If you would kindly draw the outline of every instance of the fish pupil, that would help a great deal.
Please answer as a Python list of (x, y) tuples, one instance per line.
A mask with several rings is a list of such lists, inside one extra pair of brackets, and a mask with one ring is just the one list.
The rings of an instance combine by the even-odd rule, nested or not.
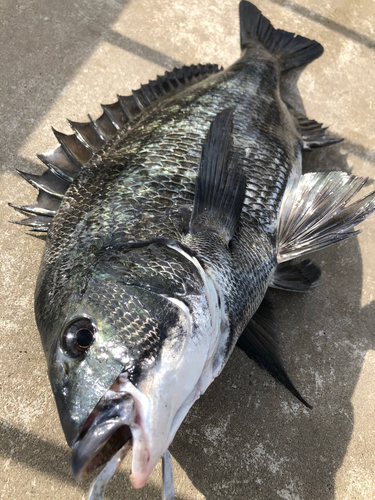
[(92, 344), (93, 340), (93, 335), (92, 331), (87, 328), (82, 328), (76, 332), (76, 339), (77, 343), (80, 348), (86, 349)]

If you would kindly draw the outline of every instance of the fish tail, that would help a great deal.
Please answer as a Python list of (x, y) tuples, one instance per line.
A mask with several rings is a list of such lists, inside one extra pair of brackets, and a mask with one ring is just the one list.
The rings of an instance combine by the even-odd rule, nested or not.
[(283, 71), (302, 65), (309, 63), (320, 56), (324, 50), (321, 44), (313, 40), (282, 30), (274, 28), (271, 23), (261, 12), (256, 6), (247, 1), (242, 0), (239, 6), (240, 22), (241, 49), (244, 50), (255, 43), (260, 43), (268, 50), (277, 57), (280, 63), (281, 71)]

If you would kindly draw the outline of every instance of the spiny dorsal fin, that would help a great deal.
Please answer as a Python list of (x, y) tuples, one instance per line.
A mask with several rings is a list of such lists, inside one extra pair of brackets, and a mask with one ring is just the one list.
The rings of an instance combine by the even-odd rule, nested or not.
[(48, 231), (49, 226), (52, 219), (51, 217), (47, 216), (34, 215), (34, 216), (29, 217), (29, 218), (18, 221), (12, 221), (13, 223), (22, 225), (29, 226), (31, 231), (37, 231), (44, 232)]
[(46, 170), (42, 175), (37, 175), (24, 172), (17, 169), (18, 174), (20, 175), (28, 182), (34, 187), (47, 193), (58, 198), (62, 199), (69, 185), (68, 182), (55, 175), (50, 170)]
[(45, 153), (41, 155), (37, 155), (40, 160), (44, 163), (53, 174), (69, 183), (71, 183), (77, 175), (80, 168), (77, 163), (73, 163), (70, 158), (66, 154), (61, 146), (60, 146), (54, 150)]
[(291, 381), (284, 367), (280, 356), (278, 338), (278, 328), (276, 320), (273, 313), (273, 308), (270, 302), (265, 298), (259, 308), (238, 340), (237, 345), (250, 357), (256, 361), (271, 374), (274, 378), (280, 382), (298, 399), (306, 406), (311, 409), (311, 407), (299, 393)]
[(75, 134), (71, 135), (67, 135), (55, 130), (52, 126), (52, 130), (56, 138), (60, 144), (63, 150), (72, 163), (76, 164), (79, 170), (82, 166), (82, 165), (88, 162), (91, 158), (93, 153)]
[(216, 232), (225, 238), (227, 243), (232, 239), (240, 218), (245, 196), (246, 186), (246, 181), (242, 166), (235, 161), (232, 152), (232, 127), (233, 109), (229, 108), (217, 115), (211, 125), (203, 146), (200, 167), (196, 182), (193, 209), (190, 224), (190, 230), (192, 234), (205, 230)]
[[(59, 206), (56, 201), (57, 198), (62, 199), (70, 184), (78, 174), (82, 166), (90, 161), (95, 153), (99, 150), (122, 129), (129, 124), (155, 101), (164, 96), (172, 94), (209, 76), (222, 70), (217, 65), (208, 64), (187, 66), (168, 72), (138, 89), (132, 92), (131, 96), (118, 96), (117, 102), (107, 105), (102, 105), (103, 113), (96, 121), (89, 116), (90, 121), (86, 123), (80, 123), (67, 120), (75, 134), (67, 135), (52, 129), (60, 145), (56, 150), (48, 152), (37, 157), (50, 169), (39, 176), (27, 173), (19, 172), (27, 181), (39, 190), (36, 202), (32, 205), (23, 206), (9, 205), (22, 212), (36, 214), (33, 216), (18, 223), (29, 226), (34, 230), (46, 231)], [(53, 201), (46, 199), (46, 193), (52, 196)]]
[(34, 204), (23, 206), (17, 206), (10, 203), (8, 205), (22, 213), (28, 213), (38, 215), (53, 217), (56, 213), (61, 203), (61, 199), (54, 196), (41, 190), (39, 190), (36, 202)]
[(309, 292), (311, 288), (312, 288), (320, 284), (317, 282), (321, 275), (320, 268), (313, 263), (309, 258), (299, 263), (292, 263), (288, 262), (279, 264), (276, 269), (271, 282), (269, 286), (275, 288), (291, 291), (300, 292)]
[(280, 211), (278, 233), (278, 262), (287, 261), (304, 254), (324, 248), (359, 233), (361, 231), (350, 231), (375, 211), (375, 191), (348, 206), (349, 201), (363, 186), (367, 179), (342, 172), (321, 172), (305, 174), (288, 186), (284, 195)]
[(289, 111), (294, 117), (297, 120), (303, 142), (303, 150), (309, 151), (315, 148), (332, 145), (343, 141), (343, 138), (333, 137), (325, 132), (329, 127), (322, 127), (323, 124), (316, 121), (308, 119), (307, 117), (293, 108), (288, 103), (284, 103), (287, 105)]
[(75, 122), (67, 120), (77, 138), (93, 153), (95, 152), (103, 146), (105, 142), (97, 133), (91, 121), (83, 123)]

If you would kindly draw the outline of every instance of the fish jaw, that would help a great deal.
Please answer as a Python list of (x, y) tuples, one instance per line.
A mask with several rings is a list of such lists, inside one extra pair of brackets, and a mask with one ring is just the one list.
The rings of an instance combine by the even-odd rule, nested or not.
[[(81, 361), (80, 378), (72, 376), (73, 370), (65, 359), (67, 357), (58, 346), (49, 367), (49, 375), (61, 423), (68, 444), (71, 448), (79, 437), (85, 424), (92, 415), (96, 406), (103, 396), (111, 386), (123, 369), (123, 365), (117, 360), (112, 358), (102, 359), (98, 356), (93, 356), (89, 359)], [(89, 392), (86, 387), (90, 387)]]
[[(72, 457), (72, 468), (74, 476), (79, 480), (88, 476), (90, 472), (107, 461), (106, 459), (111, 457), (116, 448), (121, 448), (126, 444), (131, 442), (132, 435), (129, 426), (135, 422), (135, 407), (133, 399), (128, 395), (122, 397), (111, 402), (106, 394), (114, 391), (108, 391), (87, 420), (92, 424), (88, 426), (85, 424), (80, 436), (72, 448), (73, 452)], [(100, 406), (104, 407), (100, 410)]]
[[(127, 374), (120, 375), (111, 387), (101, 399), (82, 428), (81, 434), (72, 447), (72, 468), (74, 476), (79, 480), (84, 479), (98, 467), (106, 463), (122, 448), (130, 449), (131, 444), (133, 448), (133, 460), (137, 465), (137, 469), (144, 469), (149, 460), (149, 455), (146, 435), (142, 430), (143, 414), (147, 413), (148, 399), (138, 391), (133, 384), (129, 382)], [(126, 384), (118, 382), (124, 379), (128, 380)], [(126, 452), (122, 454), (122, 459), (126, 456)], [(125, 385), (127, 391), (122, 390)]]

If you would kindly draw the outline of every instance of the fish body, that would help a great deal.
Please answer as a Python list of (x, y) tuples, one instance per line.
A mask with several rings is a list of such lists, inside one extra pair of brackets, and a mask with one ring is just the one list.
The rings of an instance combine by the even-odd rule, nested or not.
[[(374, 194), (353, 208), (346, 203), (364, 182), (344, 174), (301, 176), (301, 149), (338, 142), (326, 135), (317, 123), (295, 113), (280, 97), (279, 83), (281, 71), (312, 61), (323, 52), (318, 43), (274, 28), (251, 3), (241, 1), (240, 8), (242, 58), (225, 71), (217, 68), (189, 70), (144, 89), (129, 101), (120, 100), (117, 107), (105, 110), (116, 133), (106, 133), (102, 121), (89, 125), (96, 135), (93, 141), (76, 127), (77, 144), (69, 149), (66, 138), (59, 138), (69, 163), (68, 168), (44, 158), (49, 168), (58, 181), (51, 197), (63, 199), (50, 222), (46, 213), (31, 223), (42, 229), (48, 225), (48, 236), (35, 293), (35, 314), (49, 368), (49, 374), (65, 435), (73, 451), (73, 471), (81, 478), (116, 455), (132, 440), (132, 482), (136, 488), (144, 485), (160, 457), (165, 453), (188, 410), (221, 371), (237, 342), (302, 400), (279, 361), (272, 312), (263, 299), (269, 286), (295, 290), (307, 290), (316, 282), (319, 272), (308, 260), (294, 267), (285, 261), (350, 236), (349, 230), (374, 210)], [(84, 164), (73, 176), (69, 168), (80, 162)]]
[[(82, 398), (70, 376), (66, 386), (61, 386), (62, 407), (71, 396), (73, 406), (79, 405), (78, 428), (103, 393), (103, 384), (109, 387), (125, 365), (130, 364), (136, 375), (141, 368), (137, 365), (158, 356), (158, 346), (143, 347), (145, 331), (135, 329), (121, 335), (115, 325), (123, 320), (116, 311), (107, 310), (107, 301), (114, 301), (118, 307), (129, 302), (136, 292), (126, 293), (126, 286), (142, 287), (142, 294), (153, 293), (147, 300), (154, 301), (157, 308), (168, 307), (167, 300), (159, 294), (183, 298), (191, 294), (203, 297), (197, 309), (209, 308), (204, 290), (205, 285), (194, 263), (190, 262), (182, 249), (175, 251), (174, 242), (186, 243), (191, 250), (199, 252), (199, 260), (210, 272), (221, 295), (223, 320), (220, 359), (192, 399), (197, 398), (223, 367), (239, 336), (262, 300), (276, 264), (276, 244), (277, 217), (283, 193), (294, 164), (299, 161), (300, 147), (296, 128), (278, 93), (278, 61), (264, 50), (264, 55), (249, 56), (229, 70), (218, 73), (155, 106), (127, 132), (97, 154), (95, 159), (81, 171), (71, 185), (50, 228), (36, 291), (36, 316), (40, 332), (62, 331), (67, 318), (84, 315), (110, 323), (120, 356), (112, 357), (113, 371), (107, 366), (105, 378), (101, 372), (101, 384), (95, 384), (93, 400), (85, 401), (88, 410), (82, 415)], [(193, 205), (195, 179), (198, 172), (203, 143), (213, 118), (229, 106), (234, 107), (233, 120), (234, 153), (252, 181), (248, 186), (241, 223), (243, 229), (233, 238), (231, 252), (210, 239), (203, 241), (204, 247), (194, 242), (190, 245), (185, 240)], [(56, 345), (49, 346), (52, 337), (44, 339), (47, 356), (51, 356), (51, 377), (61, 383), (62, 367), (56, 358)], [(77, 294), (84, 300), (73, 312), (70, 304), (78, 299)], [(261, 192), (257, 183), (262, 178), (267, 179)], [(259, 129), (259, 123), (268, 123), (264, 130)], [(102, 308), (102, 317), (98, 318), (97, 308)], [(86, 388), (86, 380), (80, 380), (80, 385)], [(68, 304), (70, 309), (60, 314)], [(159, 273), (165, 274), (165, 279), (160, 278)], [(169, 390), (174, 390), (168, 380)], [(48, 303), (48, 315), (44, 314)]]

